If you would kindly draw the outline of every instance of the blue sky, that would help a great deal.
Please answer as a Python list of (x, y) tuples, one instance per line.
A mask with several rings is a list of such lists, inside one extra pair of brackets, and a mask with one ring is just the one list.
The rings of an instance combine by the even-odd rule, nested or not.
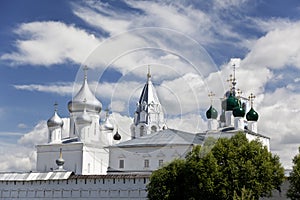
[[(256, 95), (256, 109), (260, 115), (259, 130), (264, 134), (272, 138), (271, 150), (280, 155), (285, 166), (290, 167), (292, 156), (296, 153), (300, 138), (297, 134), (299, 130), (296, 122), (300, 120), (300, 37), (300, 3), (296, 0), (281, 1), (253, 0), (173, 1), (97, 1), (9, 0), (0, 2), (0, 72), (2, 76), (0, 83), (2, 94), (0, 101), (0, 138), (3, 145), (1, 151), (19, 146), (20, 150), (13, 150), (17, 162), (22, 155), (32, 154), (34, 144), (42, 142), (46, 135), (45, 121), (52, 115), (54, 101), (58, 102), (60, 116), (68, 117), (67, 104), (82, 81), (81, 65), (89, 64), (89, 80), (104, 108), (110, 107), (114, 113), (118, 113), (120, 124), (130, 122), (135, 102), (146, 77), (146, 67), (149, 63), (152, 67), (153, 80), (169, 119), (168, 123), (170, 127), (189, 130), (205, 130), (205, 119), (203, 114), (209, 106), (208, 91), (212, 90), (219, 99), (227, 88), (226, 80), (231, 72), (230, 58), (241, 58), (237, 70), (238, 86), (247, 96), (253, 91)], [(19, 165), (15, 163), (6, 163), (1, 169), (19, 169)], [(27, 169), (33, 168), (34, 157), (23, 162)], [(219, 109), (219, 103), (216, 99), (214, 105)], [(191, 63), (197, 66), (195, 70)]]

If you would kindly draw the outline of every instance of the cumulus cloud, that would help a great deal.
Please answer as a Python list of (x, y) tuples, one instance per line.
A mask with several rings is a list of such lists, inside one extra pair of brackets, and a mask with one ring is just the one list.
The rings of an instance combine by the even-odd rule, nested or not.
[(259, 69), (267, 67), (273, 69), (283, 68), (289, 66), (294, 66), (300, 69), (300, 41), (299, 37), (300, 31), (300, 22), (291, 22), (282, 27), (277, 26), (276, 29), (270, 31), (264, 36), (258, 39), (254, 44), (249, 53), (243, 61), (243, 65), (247, 66), (248, 68), (252, 68)]
[(23, 38), (16, 41), (16, 51), (11, 53), (2, 54), (1, 59), (10, 61), (11, 64), (16, 65), (28, 64), (49, 66), (50, 65), (63, 63), (67, 61), (71, 61), (77, 63), (81, 63), (100, 42), (94, 35), (88, 33), (84, 30), (77, 28), (73, 25), (67, 25), (61, 22), (49, 21), (44, 22), (33, 22), (21, 24), (15, 31), (18, 37)]

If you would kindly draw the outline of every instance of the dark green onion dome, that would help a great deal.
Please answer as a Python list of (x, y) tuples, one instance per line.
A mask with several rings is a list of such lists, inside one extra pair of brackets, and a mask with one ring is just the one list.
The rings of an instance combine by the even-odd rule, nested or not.
[(212, 107), (212, 104), (208, 110), (207, 109), (206, 115), (207, 119), (217, 119), (218, 115), (218, 113), (216, 109)]
[(231, 95), (233, 94), (230, 94), (226, 101), (226, 111), (232, 111), (235, 107), (239, 107), (240, 103), (239, 105), (239, 100), (235, 97)]
[(259, 117), (258, 113), (251, 107), (250, 111), (246, 114), (246, 119), (249, 121), (257, 121)]
[(233, 110), (233, 116), (236, 117), (244, 117), (245, 115), (245, 110), (241, 107), (235, 107)]

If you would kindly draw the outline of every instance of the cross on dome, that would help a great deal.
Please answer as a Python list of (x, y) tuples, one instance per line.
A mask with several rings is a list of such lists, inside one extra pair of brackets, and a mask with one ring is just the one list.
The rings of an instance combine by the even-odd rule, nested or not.
[(55, 100), (54, 107), (54, 111), (57, 112), (58, 110), (58, 104)]
[(150, 66), (151, 65), (148, 65), (148, 71), (147, 76), (148, 82), (151, 77)]
[(237, 93), (238, 95), (237, 96), (238, 98), (241, 97), (242, 93), (243, 93), (241, 89), (237, 89)]
[(84, 78), (86, 81), (87, 77), (87, 72), (89, 69), (86, 64), (83, 69), (84, 73)]
[(256, 98), (256, 97), (252, 92), (249, 97), (248, 97), (250, 101), (251, 105), (252, 108), (253, 106), (254, 99)]
[(208, 95), (209, 99), (210, 97), (211, 105), (213, 104), (213, 99), (215, 95), (211, 90)]

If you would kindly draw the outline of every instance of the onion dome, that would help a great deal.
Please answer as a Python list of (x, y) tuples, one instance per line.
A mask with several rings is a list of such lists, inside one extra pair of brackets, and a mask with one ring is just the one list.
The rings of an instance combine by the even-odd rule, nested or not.
[(242, 107), (238, 106), (239, 107), (235, 107), (233, 110), (233, 116), (236, 117), (244, 117), (245, 115), (245, 111)]
[(218, 113), (216, 109), (212, 107), (212, 104), (208, 110), (207, 109), (206, 115), (207, 119), (217, 119), (218, 115)]
[(247, 114), (246, 115), (246, 119), (249, 121), (257, 121), (259, 117), (258, 113), (252, 108), (254, 107), (251, 107), (251, 108)]
[[(52, 127), (62, 127), (64, 123), (63, 124), (63, 120), (59, 117), (57, 113), (57, 110), (56, 107), (53, 115), (49, 120), (48, 118), (47, 125), (49, 128)], [(57, 104), (54, 105), (57, 106)]]
[(114, 128), (114, 126), (109, 119), (110, 118), (106, 118), (103, 124), (103, 128), (107, 130), (113, 130)]
[[(75, 112), (83, 112), (83, 111), (85, 107), (88, 112), (93, 112), (100, 113), (102, 106), (101, 102), (99, 101), (91, 91), (88, 85), (87, 80), (87, 67), (85, 67), (84, 70), (85, 71), (84, 80), (82, 85), (79, 91), (71, 101), (69, 101), (68, 105), (68, 109), (70, 113)], [(83, 103), (83, 102), (85, 98), (87, 102)]]
[(239, 100), (231, 94), (230, 94), (226, 101), (226, 110), (228, 111), (232, 111), (235, 107), (239, 107)]
[(114, 129), (114, 125), (109, 118), (109, 109), (106, 109), (106, 117), (102, 125), (102, 128), (106, 130), (113, 130)]
[(113, 139), (116, 140), (121, 140), (121, 136), (118, 132), (118, 131), (114, 134)]

